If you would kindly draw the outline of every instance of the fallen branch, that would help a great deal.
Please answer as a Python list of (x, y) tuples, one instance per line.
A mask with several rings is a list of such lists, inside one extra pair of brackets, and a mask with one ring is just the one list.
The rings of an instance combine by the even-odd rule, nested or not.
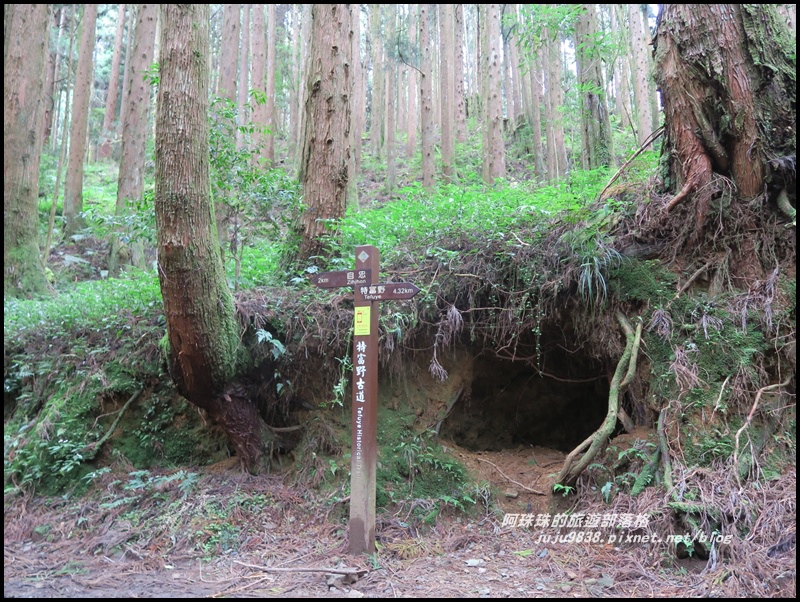
[(664, 126), (661, 126), (649, 135), (645, 142), (640, 147), (619, 169), (600, 193), (598, 197), (601, 201), (604, 200), (604, 195), (606, 192), (621, 175), (626, 168), (649, 146), (664, 132)]
[(345, 575), (352, 575), (361, 578), (369, 572), (365, 569), (347, 568), (342, 569), (325, 567), (269, 567), (256, 565), (235, 560), (232, 562), (246, 567), (260, 570), (266, 572), (289, 573), (321, 573)]
[(502, 470), (495, 464), (487, 460), (477, 457), (478, 460), (488, 464), (495, 468), (503, 477), (513, 484), (521, 488), (527, 492), (544, 496), (548, 494), (535, 490), (525, 486), (518, 482), (512, 479), (502, 472)]

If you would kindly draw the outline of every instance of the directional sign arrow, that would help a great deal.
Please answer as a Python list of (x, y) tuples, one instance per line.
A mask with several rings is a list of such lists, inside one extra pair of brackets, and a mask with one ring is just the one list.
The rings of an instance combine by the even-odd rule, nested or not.
[(357, 287), (357, 291), (361, 299), (367, 301), (399, 300), (410, 299), (420, 292), (419, 288), (413, 284), (409, 283), (383, 283), (385, 284), (369, 285), (368, 286), (362, 285)]
[(369, 283), (371, 275), (371, 270), (366, 270), (325, 272), (313, 275), (311, 278), (312, 283), (321, 288), (333, 288), (364, 285)]

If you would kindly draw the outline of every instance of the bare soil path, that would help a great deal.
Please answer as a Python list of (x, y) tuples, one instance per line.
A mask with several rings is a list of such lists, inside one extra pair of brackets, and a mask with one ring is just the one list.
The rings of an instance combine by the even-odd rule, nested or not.
[[(199, 469), (193, 473), (151, 475), (148, 486), (138, 489), (125, 482), (125, 473), (103, 475), (95, 493), (75, 499), (6, 495), (4, 510), (4, 597), (137, 598), (192, 597), (641, 597), (794, 596), (796, 585), (796, 552), (793, 542), (777, 553), (751, 543), (752, 557), (740, 560), (722, 550), (710, 560), (677, 559), (670, 543), (612, 542), (608, 536), (621, 534), (613, 528), (576, 529), (600, 534), (595, 541), (557, 540), (571, 530), (509, 524), (508, 514), (531, 517), (624, 511), (624, 507), (593, 506), (585, 500), (577, 502), (527, 493), (523, 488), (546, 489), (558, 452), (534, 449), (537, 465), (530, 464), (528, 450), (474, 454), (454, 449), (471, 468), (484, 471), (497, 489), (518, 497), (505, 497), (469, 516), (445, 508), (430, 525), (419, 518), (432, 502), (420, 499), (379, 513), (377, 529), (380, 550), (373, 557), (347, 555), (347, 500), (343, 497), (298, 489), (279, 476), (257, 477), (230, 470)], [(631, 515), (662, 504), (654, 497), (628, 509)], [(358, 577), (328, 574), (330, 568), (359, 570)], [(637, 533), (655, 535), (664, 523), (655, 522)], [(192, 481), (191, 492), (180, 485)]]

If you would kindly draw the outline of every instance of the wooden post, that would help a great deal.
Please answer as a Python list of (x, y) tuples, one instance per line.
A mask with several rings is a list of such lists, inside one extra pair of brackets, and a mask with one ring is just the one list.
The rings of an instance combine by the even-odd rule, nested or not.
[(373, 553), (375, 549), (375, 531), (378, 389), (379, 302), (385, 300), (399, 300), (410, 299), (420, 291), (411, 283), (392, 283), (378, 284), (380, 256), (378, 248), (371, 245), (357, 246), (355, 271), (342, 271), (319, 273), (312, 277), (313, 284), (321, 288), (354, 287), (354, 329), (352, 359), (353, 365), (351, 480), (349, 537), (349, 551), (354, 554)]
[[(375, 510), (376, 498), (378, 361), (378, 301), (365, 300), (359, 288), (355, 286), (355, 316), (352, 359), (353, 365), (352, 440), (349, 540), (349, 551), (355, 554), (375, 552)], [(370, 274), (369, 285), (374, 285), (378, 282), (380, 254), (376, 246), (366, 245), (356, 247), (356, 273), (368, 269)]]

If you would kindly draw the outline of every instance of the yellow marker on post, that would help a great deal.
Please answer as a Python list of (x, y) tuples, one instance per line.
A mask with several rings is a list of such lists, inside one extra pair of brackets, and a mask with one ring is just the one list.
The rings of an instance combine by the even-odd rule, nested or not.
[(370, 336), (370, 328), (371, 306), (366, 306), (364, 307), (356, 307), (355, 311), (354, 332), (355, 336)]

